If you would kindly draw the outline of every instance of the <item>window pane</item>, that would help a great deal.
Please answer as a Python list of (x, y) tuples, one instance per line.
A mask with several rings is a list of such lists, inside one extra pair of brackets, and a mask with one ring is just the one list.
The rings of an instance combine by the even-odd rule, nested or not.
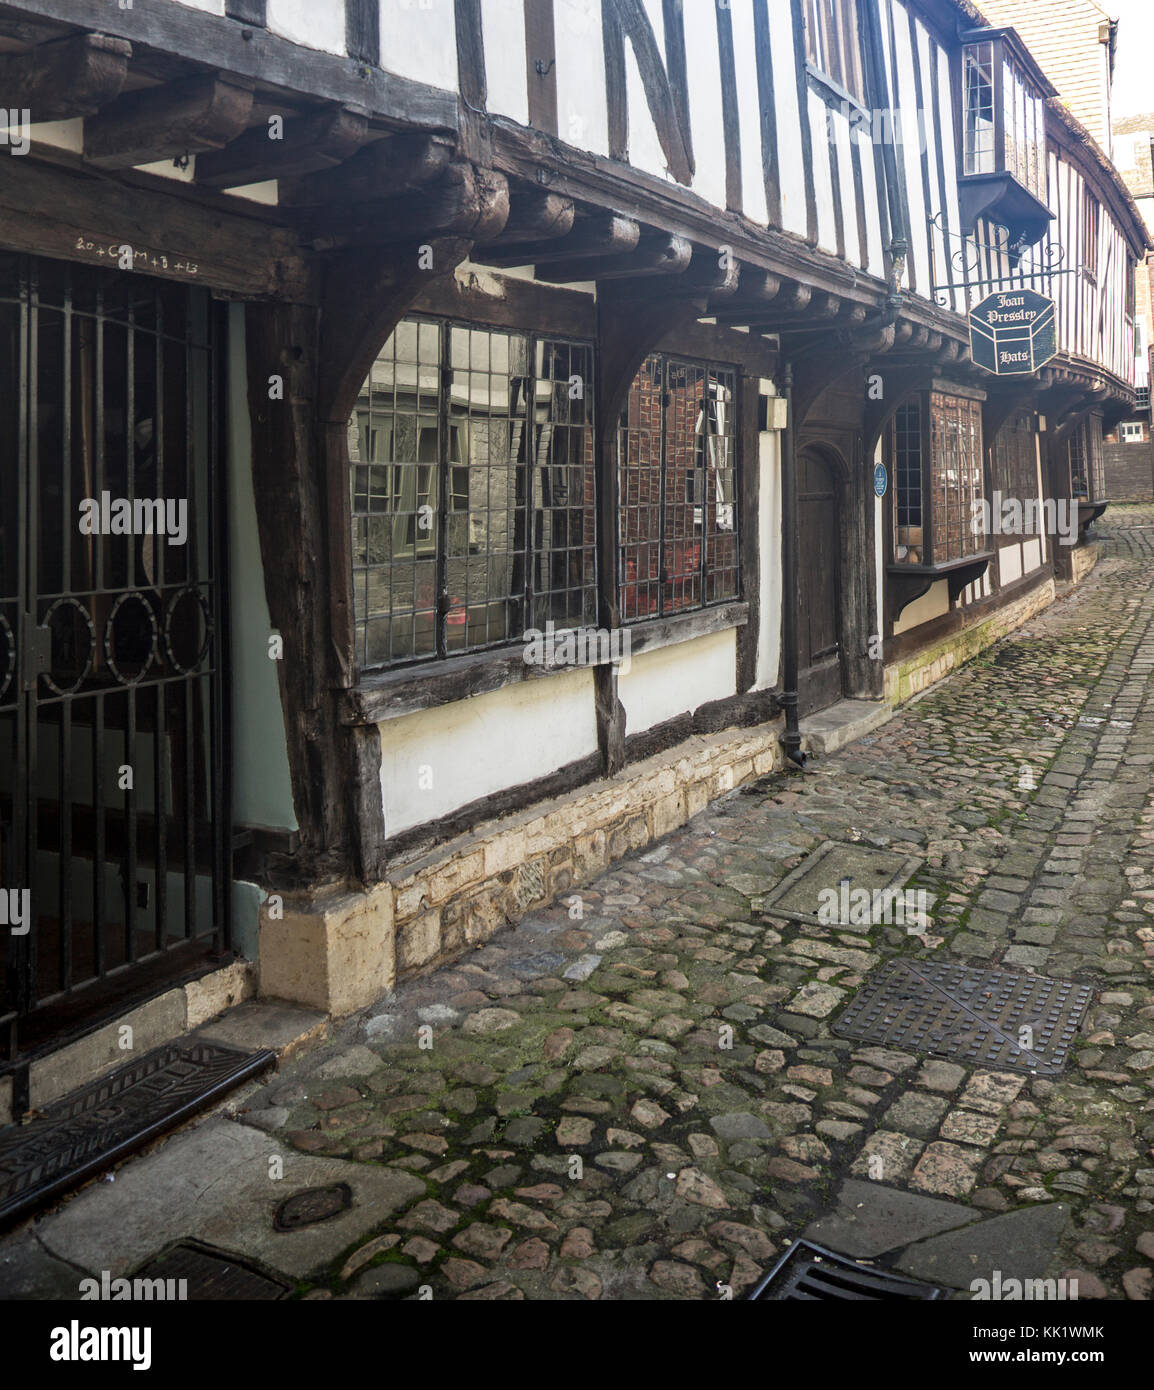
[(922, 491), (921, 409), (919, 401), (904, 403), (896, 413), (892, 429), (894, 485), (893, 489), (895, 560), (899, 563), (924, 564)]
[(736, 393), (736, 374), (722, 369), (653, 357), (647, 361), (632, 385), (619, 434), (621, 608), (623, 620), (692, 609), (739, 596), (740, 590), (734, 425)]
[(993, 53), (992, 43), (982, 43), (966, 46), (963, 57), (965, 104), (965, 134), (964, 171), (967, 175), (994, 172)]

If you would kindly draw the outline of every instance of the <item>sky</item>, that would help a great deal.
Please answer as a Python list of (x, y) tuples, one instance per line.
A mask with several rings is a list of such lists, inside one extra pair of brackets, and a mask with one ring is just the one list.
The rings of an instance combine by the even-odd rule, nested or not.
[(1120, 21), (1112, 101), (1112, 114), (1115, 120), (1126, 116), (1154, 110), (1154, 84), (1151, 79), (1151, 59), (1154, 55), (1154, 3), (1150, 0), (1098, 0), (1103, 9)]

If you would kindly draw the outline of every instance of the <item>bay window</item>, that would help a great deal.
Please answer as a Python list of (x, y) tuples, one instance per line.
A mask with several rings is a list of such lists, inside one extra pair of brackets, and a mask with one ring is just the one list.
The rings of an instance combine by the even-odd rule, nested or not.
[(893, 565), (926, 570), (950, 567), (984, 554), (987, 544), (981, 504), (985, 498), (980, 402), (937, 389), (918, 396), (899, 407), (888, 429), (887, 448), (893, 482), (892, 503)]

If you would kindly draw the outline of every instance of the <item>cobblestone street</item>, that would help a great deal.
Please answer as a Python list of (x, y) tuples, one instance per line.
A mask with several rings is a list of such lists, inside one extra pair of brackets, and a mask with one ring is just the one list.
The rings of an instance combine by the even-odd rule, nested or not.
[[(741, 1296), (800, 1234), (961, 1291), (992, 1272), (1078, 1279), (1078, 1297), (1150, 1300), (1154, 1292), (1154, 980), (1154, 507), (1130, 507), (1104, 517), (1102, 561), (1086, 584), (845, 751), (734, 791), (668, 838), (449, 968), (407, 985), (239, 1101), (234, 1118), (212, 1122), (245, 1131), (256, 1167), (272, 1152), (345, 1160), (325, 1172), (375, 1174), (371, 1199), (359, 1191), (340, 1250), (292, 1272), (306, 1298), (420, 1297), (478, 1299), (697, 1299)], [(1092, 985), (1095, 996), (1062, 1075), (991, 1071), (836, 1037), (831, 1028), (871, 970), (898, 956), (1031, 972)], [(914, 883), (932, 896), (930, 929), (822, 927), (765, 914), (759, 900), (827, 840), (884, 848), (920, 860)]]

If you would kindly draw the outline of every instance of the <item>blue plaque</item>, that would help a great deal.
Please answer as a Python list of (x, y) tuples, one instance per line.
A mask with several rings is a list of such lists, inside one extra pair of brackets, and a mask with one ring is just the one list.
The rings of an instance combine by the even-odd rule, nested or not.
[(883, 463), (879, 463), (875, 466), (874, 475), (874, 489), (875, 493), (878, 498), (883, 498), (886, 494), (888, 486), (888, 475), (886, 467)]

